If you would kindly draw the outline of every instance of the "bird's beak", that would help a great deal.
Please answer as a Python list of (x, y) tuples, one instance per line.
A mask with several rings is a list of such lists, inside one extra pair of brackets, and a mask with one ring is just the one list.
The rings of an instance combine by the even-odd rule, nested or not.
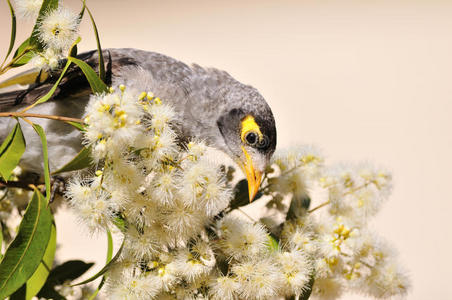
[(245, 162), (239, 164), (246, 175), (248, 183), (249, 197), (250, 202), (252, 202), (258, 191), (262, 178), (262, 172), (261, 172), (253, 167), (253, 165), (251, 157), (245, 149), (246, 148), (242, 147), (242, 151), (244, 152), (245, 158)]

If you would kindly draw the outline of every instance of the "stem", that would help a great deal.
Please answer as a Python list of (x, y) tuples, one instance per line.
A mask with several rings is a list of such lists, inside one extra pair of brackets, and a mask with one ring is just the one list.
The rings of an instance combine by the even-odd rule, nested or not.
[(255, 223), (259, 222), (257, 221), (250, 216), (244, 211), (239, 207), (235, 209), (238, 210), (240, 212), (250, 220), (254, 223)]
[(308, 213), (311, 213), (329, 204), (330, 204), (330, 200), (327, 201), (321, 204), (316, 207), (315, 207), (310, 210), (308, 210)]
[(26, 48), (20, 55), (12, 59), (8, 64), (4, 66), (5, 60), (2, 64), (0, 70), (0, 75), (4, 74), (5, 73), (10, 69), (11, 69), (13, 64), (23, 57), (25, 54), (29, 52), (32, 48)]
[(66, 117), (53, 115), (48, 115), (32, 113), (14, 112), (2, 112), (4, 113), (0, 113), (0, 117), (14, 117), (27, 118), (25, 117), (34, 118), (42, 118), (49, 119), (66, 122), (74, 122), (83, 124), (84, 122), (82, 119)]
[(33, 190), (33, 188), (31, 187), (33, 184), (29, 182), (17, 181), (11, 181), (5, 182), (1, 180), (0, 181), (0, 188), (5, 188), (3, 187), (12, 188), (19, 188), (29, 190)]

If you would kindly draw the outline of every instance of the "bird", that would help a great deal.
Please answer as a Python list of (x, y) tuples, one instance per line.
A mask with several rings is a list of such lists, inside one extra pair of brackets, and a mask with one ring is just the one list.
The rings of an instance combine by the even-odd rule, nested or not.
[[(265, 170), (276, 148), (276, 131), (275, 120), (271, 109), (261, 94), (253, 87), (240, 82), (224, 71), (213, 68), (205, 68), (195, 64), (189, 65), (163, 54), (131, 48), (113, 48), (101, 50), (105, 61), (106, 76), (105, 83), (112, 86), (120, 84), (142, 91), (151, 91), (172, 106), (176, 113), (176, 130), (181, 141), (196, 138), (205, 141), (207, 145), (224, 152), (241, 168), (247, 179), (250, 202), (256, 196)], [(91, 92), (89, 84), (79, 67), (73, 64), (65, 74), (51, 99), (47, 102), (34, 107), (27, 112), (82, 118)], [(57, 71), (48, 71), (33, 69), (15, 76), (0, 84), (0, 88), (14, 83), (29, 84), (22, 88), (0, 94), (0, 112), (17, 111), (33, 103), (48, 92), (61, 74)], [(40, 119), (35, 122), (42, 126), (47, 135), (51, 168), (59, 168), (82, 148), (80, 132), (68, 124), (51, 120)], [(27, 142), (27, 149), (21, 160), (21, 166), (28, 170), (37, 171), (42, 170), (40, 141), (38, 137), (29, 126), (22, 126)], [(93, 50), (75, 56), (97, 70), (99, 65), (99, 51)], [(4, 118), (0, 118), (0, 141), (4, 140), (13, 124)], [(66, 64), (63, 60), (60, 65)]]

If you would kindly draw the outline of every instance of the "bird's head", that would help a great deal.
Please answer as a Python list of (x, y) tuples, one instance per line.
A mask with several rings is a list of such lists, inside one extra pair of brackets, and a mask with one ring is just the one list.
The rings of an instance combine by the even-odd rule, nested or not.
[(239, 104), (223, 113), (217, 121), (218, 127), (224, 140), (225, 150), (235, 161), (241, 168), (248, 180), (249, 196), (250, 201), (253, 200), (258, 190), (266, 167), (276, 147), (276, 131), (274, 118), (270, 108), (263, 98), (256, 90), (252, 89), (252, 93), (248, 93), (248, 98), (241, 101), (231, 101), (228, 103), (239, 103)]

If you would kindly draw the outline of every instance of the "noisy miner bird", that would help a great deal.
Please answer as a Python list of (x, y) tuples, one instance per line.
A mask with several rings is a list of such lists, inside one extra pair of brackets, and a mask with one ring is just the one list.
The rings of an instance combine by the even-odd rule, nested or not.
[[(240, 83), (225, 72), (212, 68), (203, 68), (197, 65), (189, 66), (175, 59), (161, 54), (134, 49), (104, 49), (103, 53), (106, 70), (106, 83), (113, 86), (121, 84), (142, 91), (150, 91), (171, 105), (176, 111), (176, 119), (175, 126), (181, 140), (195, 138), (206, 141), (208, 145), (226, 153), (240, 166), (246, 175), (248, 182), (250, 202), (258, 191), (264, 170), (276, 146), (276, 131), (274, 118), (271, 109), (257, 90), (251, 86)], [(27, 112), (82, 118), (91, 91), (88, 82), (80, 69), (74, 65), (67, 72), (50, 101), (36, 106)], [(0, 84), (0, 88), (15, 83), (24, 84), (33, 82), (21, 89), (0, 94), (0, 112), (16, 111), (34, 102), (48, 92), (60, 75), (56, 72), (45, 72), (34, 69), (16, 76)], [(42, 125), (47, 135), (51, 167), (55, 169), (68, 162), (81, 148), (81, 134), (70, 125), (58, 121), (35, 119), (35, 122)], [(21, 161), (24, 169), (37, 172), (41, 170), (41, 146), (37, 136), (30, 127), (22, 126), (27, 142), (27, 149)], [(97, 70), (98, 66), (98, 51), (91, 51), (76, 56)], [(0, 141), (4, 140), (15, 122), (0, 117)]]

